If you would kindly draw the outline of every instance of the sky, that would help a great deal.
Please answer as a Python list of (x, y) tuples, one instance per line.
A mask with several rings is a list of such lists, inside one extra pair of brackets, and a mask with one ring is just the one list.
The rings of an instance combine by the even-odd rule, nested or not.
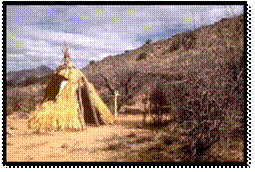
[(142, 6), (120, 6), (122, 5), (92, 6), (87, 5), (83, 6), (14, 6), (8, 5), (6, 18), (7, 22), (7, 71), (11, 71), (34, 68), (41, 65), (45, 65), (54, 69), (60, 64), (63, 58), (63, 54), (61, 51), (64, 41), (66, 42), (73, 62), (78, 68), (82, 68), (92, 60), (98, 61), (110, 55), (114, 55), (122, 53), (126, 50), (136, 49), (143, 44), (148, 38), (154, 41), (170, 37), (178, 33), (194, 29), (193, 17), (195, 21), (196, 28), (205, 25), (211, 24), (225, 17), (230, 17), (233, 13), (236, 15), (243, 13), (243, 6), (161, 6), (150, 6), (146, 5)]

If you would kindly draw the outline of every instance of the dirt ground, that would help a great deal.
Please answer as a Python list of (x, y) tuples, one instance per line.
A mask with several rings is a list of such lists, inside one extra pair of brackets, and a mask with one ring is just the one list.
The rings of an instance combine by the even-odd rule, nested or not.
[[(141, 123), (142, 119), (142, 115), (119, 115), (116, 119), (116, 123), (112, 125), (96, 127), (94, 126), (87, 126), (86, 130), (78, 132), (62, 132), (36, 133), (27, 128), (28, 119), (14, 119), (10, 117), (7, 118), (7, 135), (6, 139), (7, 149), (7, 162), (16, 161), (14, 162), (29, 161), (34, 161), (38, 162), (45, 161), (72, 161), (70, 162), (79, 161), (129, 161), (126, 156), (130, 157), (131, 152), (135, 157), (138, 150), (149, 145), (152, 140), (153, 134), (151, 130), (137, 127), (137, 125)], [(123, 139), (130, 146), (123, 147)]]

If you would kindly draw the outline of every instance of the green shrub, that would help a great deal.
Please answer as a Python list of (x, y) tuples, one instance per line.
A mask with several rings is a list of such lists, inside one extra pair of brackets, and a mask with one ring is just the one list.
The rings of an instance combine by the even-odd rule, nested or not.
[(14, 112), (12, 107), (8, 105), (6, 108), (7, 115), (9, 115), (13, 113)]
[(181, 43), (180, 39), (175, 39), (177, 40), (173, 40), (175, 41), (173, 42), (168, 50), (170, 53), (177, 50), (181, 47)]
[(136, 61), (139, 61), (147, 58), (147, 53), (145, 52), (141, 52), (137, 58)]
[(176, 41), (173, 46), (174, 51), (178, 50), (180, 47), (180, 42), (178, 41)]
[(38, 80), (40, 80), (40, 84), (42, 84), (43, 85), (48, 83), (51, 79), (52, 74), (49, 74), (49, 75), (42, 77)]
[(41, 80), (39, 78), (35, 76), (33, 76), (26, 78), (25, 81), (20, 84), (22, 86), (28, 86), (39, 82)]
[(135, 102), (136, 101), (130, 100), (126, 102), (126, 105), (131, 106), (135, 104)]

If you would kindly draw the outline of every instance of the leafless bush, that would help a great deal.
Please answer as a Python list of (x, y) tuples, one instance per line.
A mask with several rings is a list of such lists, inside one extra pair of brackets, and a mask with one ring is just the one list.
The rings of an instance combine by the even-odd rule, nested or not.
[(151, 108), (152, 114), (151, 114), (155, 125), (157, 126), (162, 124), (162, 120), (163, 114), (162, 110), (164, 105), (165, 105), (167, 101), (166, 96), (162, 90), (162, 87), (159, 82), (156, 86), (156, 88), (151, 92), (150, 96)]
[(191, 49), (191, 48), (195, 47), (196, 43), (196, 38), (194, 34), (192, 33), (194, 32), (191, 32), (187, 34), (182, 38), (182, 46), (183, 46), (185, 50)]
[(41, 94), (41, 89), (38, 89), (38, 92), (34, 93), (31, 92), (27, 90), (22, 90), (22, 88), (13, 88), (9, 90), (7, 90), (7, 115), (8, 115), (14, 112), (20, 111), (27, 112), (27, 113), (34, 110), (37, 104), (41, 102), (42, 98), (43, 98)]
[[(115, 90), (118, 90), (120, 95), (122, 95), (118, 97), (118, 105), (117, 110), (119, 111), (122, 106), (127, 103), (131, 103), (133, 98), (142, 86), (142, 83), (140, 82), (133, 81), (135, 77), (139, 72), (135, 70), (129, 70), (129, 69), (117, 71), (113, 65), (113, 73), (111, 77), (108, 77), (99, 70), (99, 75), (103, 80), (103, 84), (102, 85), (108, 89), (110, 94), (110, 95), (101, 95), (103, 96), (103, 100), (107, 101), (110, 105), (110, 100), (109, 96), (114, 96), (115, 94)], [(99, 68), (95, 62), (94, 64), (98, 69), (100, 69)]]
[(179, 112), (178, 121), (180, 126), (186, 130), (187, 136), (186, 144), (183, 149), (187, 156), (185, 157), (187, 161), (204, 161), (204, 157), (206, 153), (211, 147), (215, 143), (222, 139), (224, 135), (228, 134), (230, 128), (233, 128), (235, 122), (234, 120), (236, 116), (242, 116), (241, 110), (244, 104), (244, 99), (239, 95), (243, 95), (243, 83), (241, 78), (243, 70), (241, 69), (235, 69), (238, 71), (238, 75), (234, 77), (219, 69), (209, 76), (202, 72), (196, 74), (192, 76), (186, 76), (189, 78), (188, 82), (184, 82), (174, 87), (173, 95), (177, 97), (176, 102), (179, 106)]

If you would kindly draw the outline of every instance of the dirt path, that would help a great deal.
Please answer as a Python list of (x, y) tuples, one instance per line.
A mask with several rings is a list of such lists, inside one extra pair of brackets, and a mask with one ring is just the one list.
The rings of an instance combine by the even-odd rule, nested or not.
[[(101, 127), (88, 126), (86, 130), (81, 132), (53, 132), (42, 134), (35, 133), (27, 128), (27, 124), (28, 120), (22, 119), (15, 119), (7, 118), (7, 161), (80, 161), (126, 161), (125, 157), (130, 151), (135, 153), (142, 146), (147, 145), (151, 140), (147, 138), (153, 137), (151, 131), (147, 129), (140, 129), (136, 127), (142, 120), (142, 116), (136, 115), (120, 115), (117, 119), (115, 125), (109, 126), (99, 126)], [(125, 149), (123, 147), (123, 138), (141, 138), (140, 141), (132, 141), (129, 139), (130, 146)]]

